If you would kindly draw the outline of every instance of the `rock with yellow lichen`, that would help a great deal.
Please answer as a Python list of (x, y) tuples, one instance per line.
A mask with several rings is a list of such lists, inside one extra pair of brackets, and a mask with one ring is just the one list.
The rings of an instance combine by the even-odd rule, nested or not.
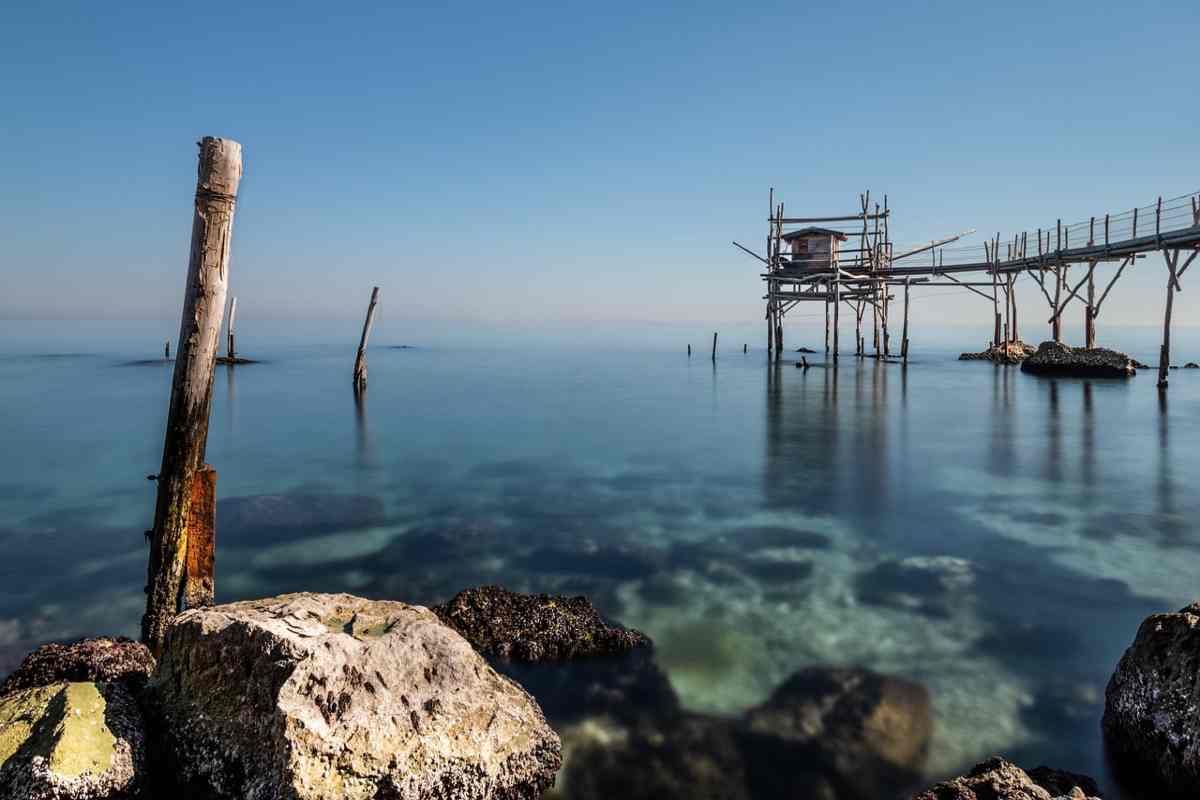
[(62, 682), (9, 693), (0, 699), (0, 796), (8, 800), (129, 800), (140, 795), (145, 754), (143, 727), (136, 703), (125, 688), (117, 683)]

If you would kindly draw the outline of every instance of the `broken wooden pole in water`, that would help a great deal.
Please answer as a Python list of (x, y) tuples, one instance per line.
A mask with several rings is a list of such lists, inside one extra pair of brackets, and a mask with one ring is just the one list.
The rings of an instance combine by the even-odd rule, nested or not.
[(164, 342), (164, 359), (169, 361), (170, 357), (170, 341), (169, 339)]
[(371, 296), (357, 352), (353, 374), (353, 385), (356, 392), (364, 391), (367, 384), (367, 378), (366, 349), (373, 322), (379, 294), (379, 287), (374, 287)]
[(688, 344), (687, 347), (687, 354), (689, 358), (691, 357), (692, 353), (692, 348), (690, 344)]
[(743, 347), (743, 353), (746, 354), (748, 353), (748, 344), (744, 344)]
[[(146, 612), (142, 620), (142, 639), (156, 656), (160, 655), (169, 623), (189, 599), (184, 590), (189, 562), (205, 563), (199, 553), (191, 559), (192, 538), (201, 547), (209, 504), (205, 497), (215, 497), (216, 473), (204, 464), (215, 361), (229, 279), (229, 255), (236, 196), (242, 173), (242, 150), (239, 142), (207, 136), (201, 141), (189, 265), (161, 465), (157, 478), (157, 499), (149, 559)], [(193, 576), (212, 587), (211, 557), (208, 576)]]
[(230, 363), (235, 363), (236, 357), (235, 332), (235, 323), (237, 303), (237, 299), (235, 295), (230, 303), (227, 332), (228, 332), (227, 345), (227, 357)]
[(714, 332), (713, 336), (712, 353), (711, 358), (714, 363), (716, 359), (717, 341), (717, 332)]

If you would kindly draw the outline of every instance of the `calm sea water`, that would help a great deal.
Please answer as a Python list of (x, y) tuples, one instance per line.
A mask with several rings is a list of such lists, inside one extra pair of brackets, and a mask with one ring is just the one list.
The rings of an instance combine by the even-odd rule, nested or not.
[[(656, 642), (655, 658), (686, 708), (729, 716), (761, 701), (798, 667), (856, 664), (922, 682), (932, 694), (937, 726), (927, 775), (939, 778), (995, 753), (1108, 778), (1099, 731), (1105, 682), (1144, 615), (1193, 601), (1200, 567), (1199, 500), (1188, 484), (1200, 470), (1200, 372), (1179, 370), (1163, 403), (1148, 372), (1128, 381), (1047, 380), (984, 364), (956, 362), (949, 346), (916, 342), (909, 368), (844, 359), (840, 369), (767, 368), (762, 350), (724, 346), (714, 367), (699, 336), (694, 359), (672, 351), (539, 345), (472, 348), (399, 343), (377, 333), (366, 403), (356, 405), (348, 381), (356, 331), (345, 336), (243, 338), (243, 348), (264, 363), (217, 371), (207, 459), (219, 472), (218, 600), (229, 600), (296, 590), (335, 590), (429, 604), (486, 581), (525, 591), (586, 593), (611, 617), (647, 632)], [(145, 324), (72, 326), (1, 323), (0, 336), (0, 642), (6, 668), (35, 642), (101, 633), (137, 634), (154, 492), (171, 371), (154, 346), (174, 326)], [(1148, 362), (1156, 346), (1151, 333), (1112, 340)], [(1200, 355), (1200, 339), (1186, 331), (1176, 336), (1182, 361)]]

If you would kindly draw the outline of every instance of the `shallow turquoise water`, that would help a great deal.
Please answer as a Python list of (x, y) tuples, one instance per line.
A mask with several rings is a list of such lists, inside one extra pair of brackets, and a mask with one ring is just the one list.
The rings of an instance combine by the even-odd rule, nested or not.
[[(243, 346), (264, 363), (217, 371), (207, 460), (218, 469), (218, 595), (223, 600), (304, 589), (337, 590), (430, 604), (483, 581), (528, 591), (588, 593), (606, 614), (651, 634), (659, 663), (687, 708), (729, 715), (761, 701), (795, 669), (812, 664), (860, 665), (918, 680), (932, 692), (938, 725), (927, 775), (940, 777), (997, 751), (1030, 766), (1043, 762), (1108, 779), (1098, 728), (1107, 678), (1144, 615), (1194, 600), (1200, 538), (1193, 525), (1200, 503), (1187, 484), (1200, 466), (1200, 372), (1176, 371), (1163, 404), (1148, 373), (1127, 381), (1054, 381), (984, 364), (956, 362), (947, 346), (916, 347), (909, 368), (844, 359), (839, 369), (767, 368), (763, 352), (729, 345), (717, 359), (627, 347), (614, 351), (591, 346), (394, 347), (377, 334), (366, 402), (356, 406), (348, 381), (354, 344), (317, 332), (295, 342), (277, 334)], [(148, 323), (59, 326), (0, 325), (0, 547), (0, 672), (34, 643), (92, 633), (137, 633), (154, 490), (172, 367), (140, 345), (155, 338)], [(1155, 344), (1150, 334), (1131, 334), (1130, 352), (1148, 361)], [(1194, 335), (1176, 336), (1182, 363)]]

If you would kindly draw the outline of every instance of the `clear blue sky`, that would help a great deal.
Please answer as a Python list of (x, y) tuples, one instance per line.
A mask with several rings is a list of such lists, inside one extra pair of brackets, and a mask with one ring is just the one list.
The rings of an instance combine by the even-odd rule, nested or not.
[[(0, 14), (0, 141), (1, 317), (177, 318), (187, 254), (197, 138), (217, 134), (242, 141), (247, 165), (235, 230), (233, 280), (241, 315), (278, 318), (360, 317), (371, 285), (382, 285), (388, 315), (489, 322), (758, 320), (762, 312), (756, 265), (729, 245), (731, 238), (758, 245), (764, 236), (768, 186), (775, 185), (791, 214), (852, 211), (863, 188), (889, 194), (899, 243), (968, 228), (1000, 233), (1116, 210), (1199, 189), (1200, 16), (1191, 3), (887, 4), (709, 4), (563, 3), (394, 5), (12, 4)], [(1151, 322), (1161, 306), (1163, 269), (1151, 258), (1107, 311), (1107, 324)], [(965, 295), (922, 300), (944, 322), (976, 320), (987, 312)], [(1200, 288), (1181, 294), (1180, 321), (1200, 321)]]

